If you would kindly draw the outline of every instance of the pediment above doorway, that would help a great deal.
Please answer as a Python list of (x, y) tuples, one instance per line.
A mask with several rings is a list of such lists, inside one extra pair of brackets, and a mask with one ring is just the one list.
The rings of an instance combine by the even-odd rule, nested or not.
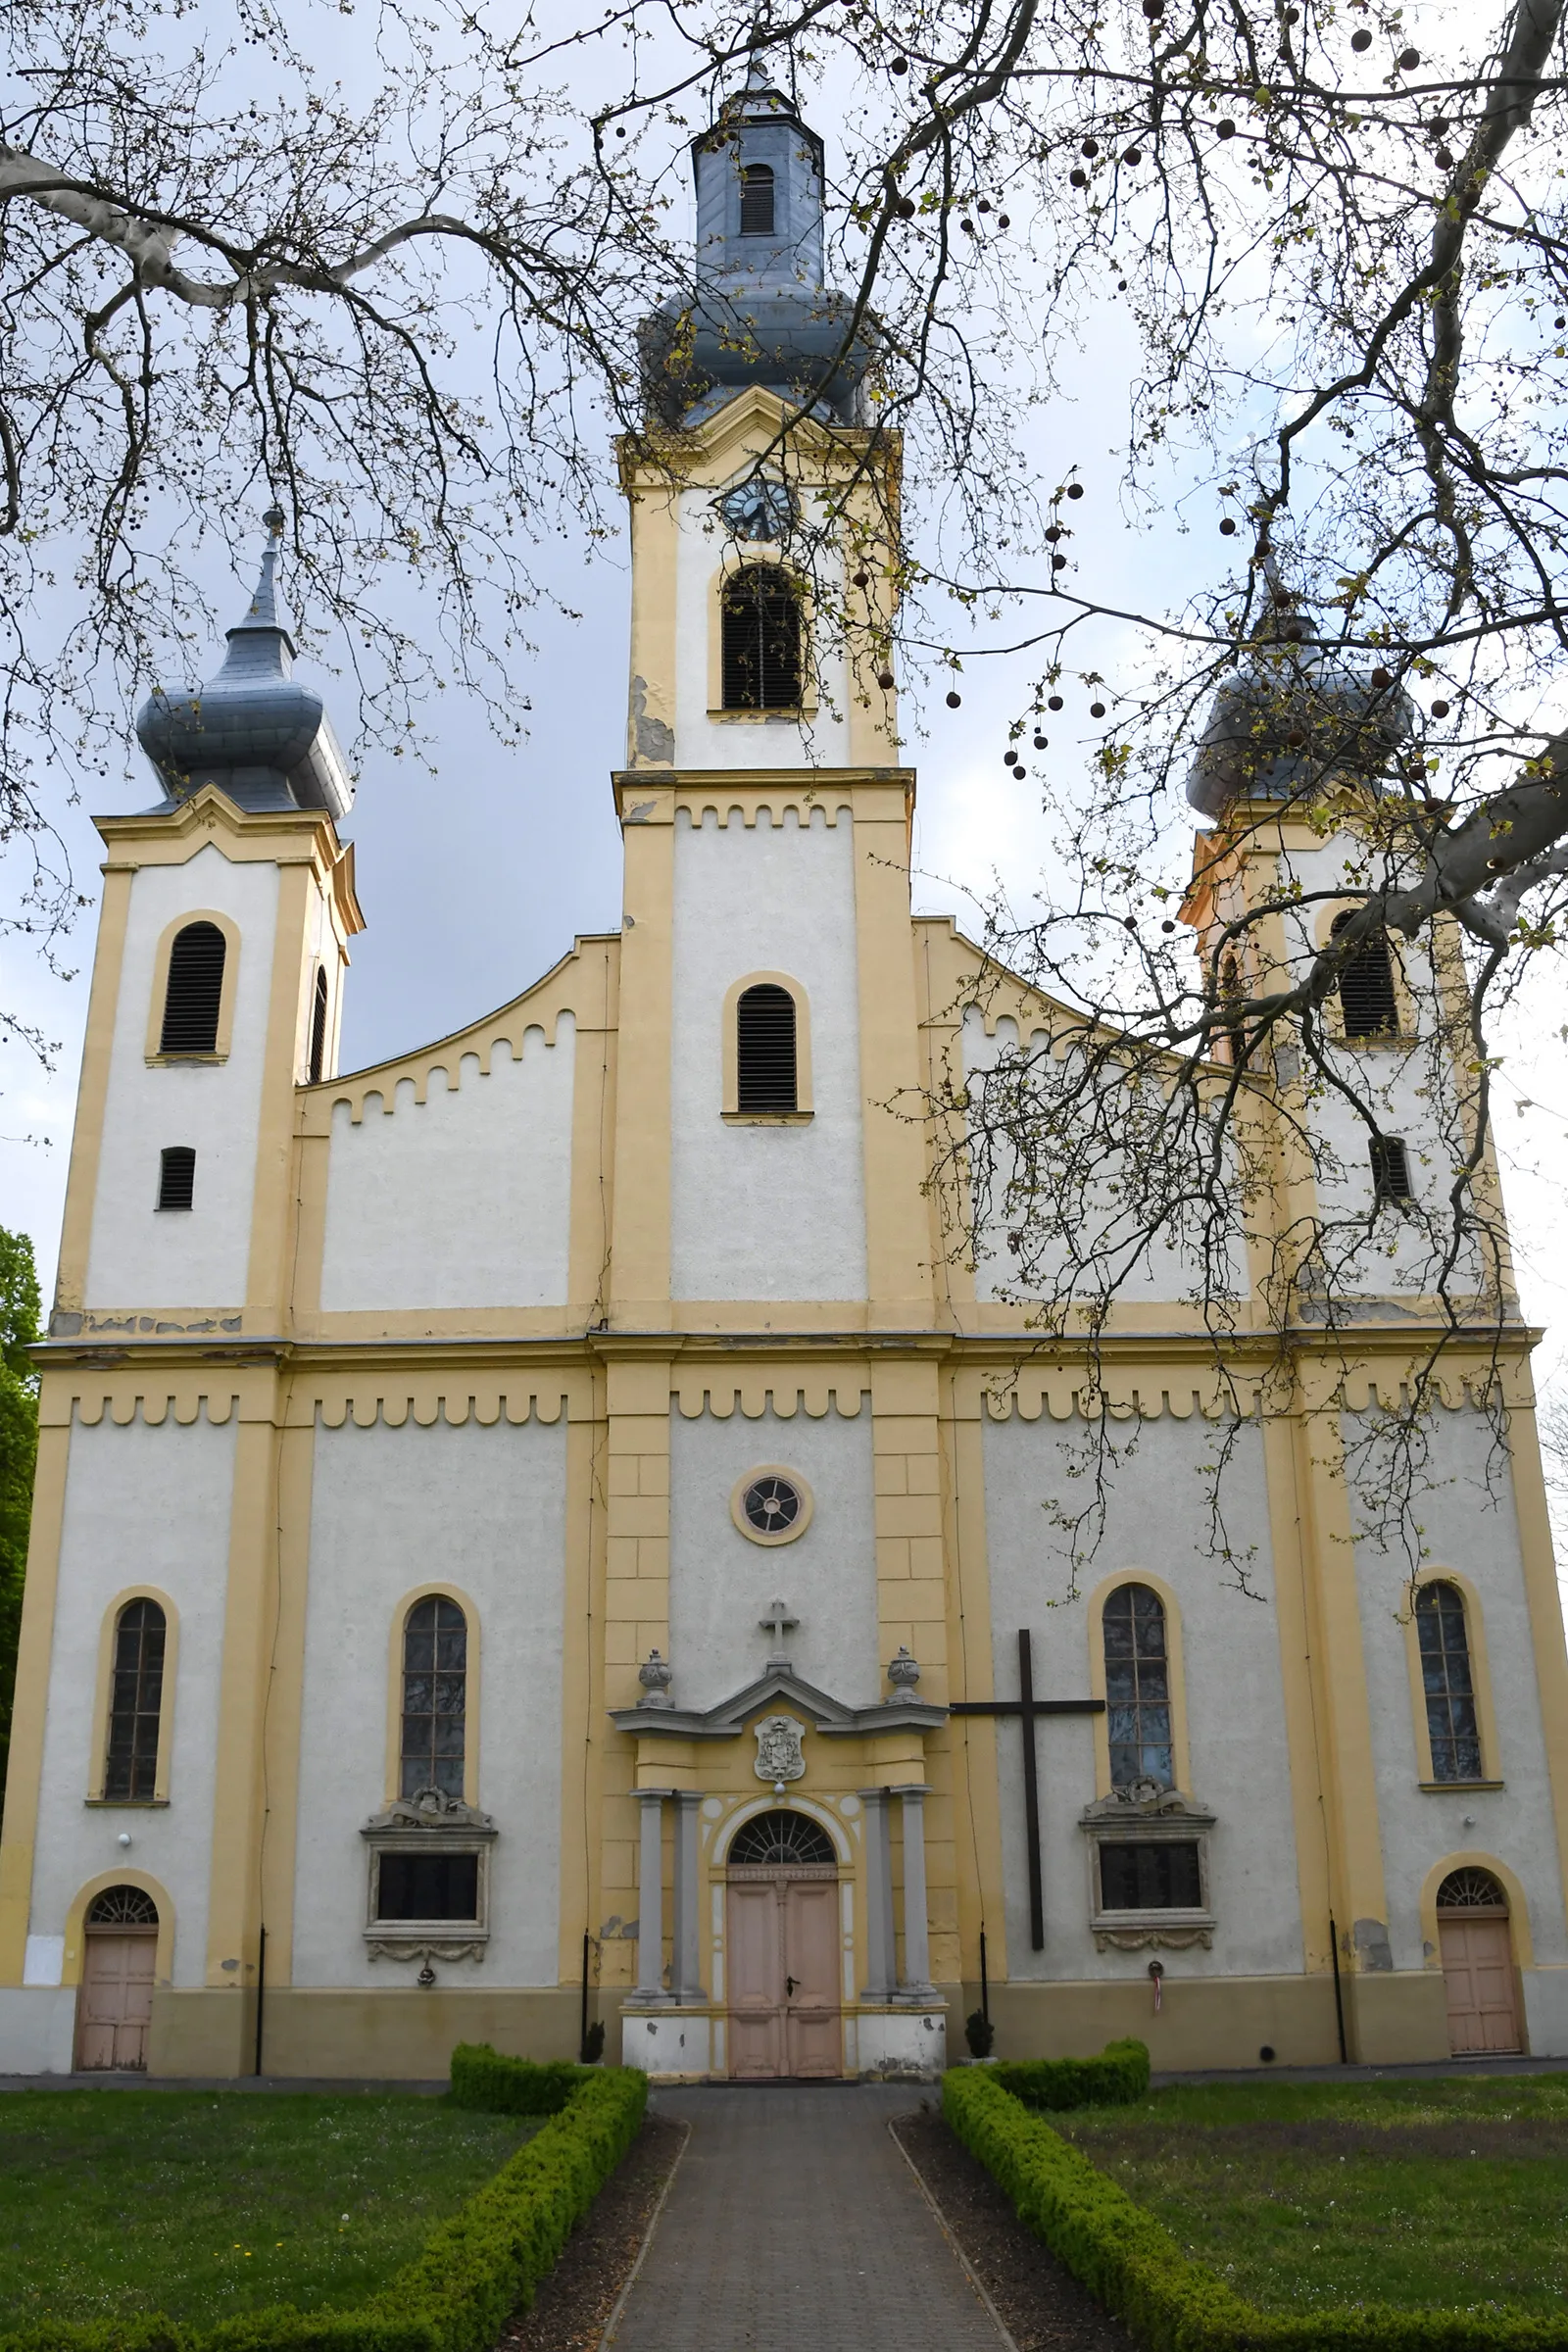
[(796, 1710), (813, 1730), (826, 1737), (858, 1737), (899, 1730), (932, 1731), (947, 1721), (948, 1707), (899, 1692), (886, 1700), (863, 1706), (849, 1705), (802, 1680), (787, 1668), (774, 1668), (710, 1708), (700, 1710), (648, 1702), (609, 1711), (616, 1729), (639, 1737), (730, 1740), (745, 1734), (755, 1717), (780, 1703)]

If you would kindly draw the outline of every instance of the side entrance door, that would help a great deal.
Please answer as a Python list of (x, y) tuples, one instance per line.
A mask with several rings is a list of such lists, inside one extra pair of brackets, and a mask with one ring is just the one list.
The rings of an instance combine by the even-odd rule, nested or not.
[(80, 2070), (145, 2070), (155, 1970), (156, 1928), (88, 1929), (85, 1937), (85, 1964), (78, 1999), (77, 2065)]
[(727, 1964), (731, 2078), (739, 2079), (838, 2078), (843, 2072), (841, 2007), (837, 1988), (839, 1892), (836, 1869), (731, 1870), (727, 1893)]
[(1516, 2007), (1514, 1971), (1508, 1919), (1502, 1917), (1439, 1916), (1440, 1950), (1446, 1991), (1450, 2045), (1454, 2054), (1501, 2053), (1518, 2051), (1522, 2045)]

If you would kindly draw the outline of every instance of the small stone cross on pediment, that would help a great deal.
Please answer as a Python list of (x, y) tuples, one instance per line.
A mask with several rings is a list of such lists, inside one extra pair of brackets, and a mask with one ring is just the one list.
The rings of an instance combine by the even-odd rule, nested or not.
[(791, 1660), (784, 1643), (784, 1635), (798, 1626), (799, 1620), (788, 1613), (786, 1604), (776, 1597), (769, 1605), (768, 1613), (759, 1622), (763, 1630), (770, 1632), (773, 1638), (772, 1650), (768, 1659), (768, 1668), (790, 1670)]

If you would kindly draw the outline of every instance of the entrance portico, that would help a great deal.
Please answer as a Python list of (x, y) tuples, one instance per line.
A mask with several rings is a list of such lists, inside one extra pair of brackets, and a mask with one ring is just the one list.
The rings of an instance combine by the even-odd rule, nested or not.
[[(640, 1810), (637, 1986), (621, 2008), (623, 2060), (661, 2078), (933, 2078), (946, 2062), (946, 2016), (930, 1978), (924, 1838), (925, 1741), (948, 1710), (913, 1697), (906, 1661), (893, 1695), (877, 1706), (852, 1708), (798, 1679), (783, 1661), (718, 1706), (700, 1712), (675, 1708), (660, 1676), (638, 1706), (613, 1712), (616, 1728), (637, 1739), (636, 1795)], [(902, 1860), (902, 1904), (896, 1906), (895, 1860)]]

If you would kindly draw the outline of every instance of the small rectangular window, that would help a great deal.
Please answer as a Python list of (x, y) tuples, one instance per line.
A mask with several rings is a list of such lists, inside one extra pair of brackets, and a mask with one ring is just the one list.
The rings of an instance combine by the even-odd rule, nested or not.
[(1166, 1841), (1143, 1843), (1105, 1841), (1099, 1847), (1102, 1910), (1199, 1909), (1202, 1905), (1197, 1841)]
[(161, 1172), (157, 1206), (161, 1210), (190, 1210), (193, 1206), (195, 1152), (190, 1147), (172, 1147), (164, 1150), (161, 1155)]
[(385, 1851), (379, 1856), (376, 1919), (391, 1922), (438, 1920), (471, 1922), (477, 1921), (479, 1857), (474, 1853), (413, 1853)]
[(1406, 1201), (1412, 1199), (1406, 1145), (1400, 1139), (1374, 1135), (1368, 1140), (1375, 1200), (1378, 1204)]

